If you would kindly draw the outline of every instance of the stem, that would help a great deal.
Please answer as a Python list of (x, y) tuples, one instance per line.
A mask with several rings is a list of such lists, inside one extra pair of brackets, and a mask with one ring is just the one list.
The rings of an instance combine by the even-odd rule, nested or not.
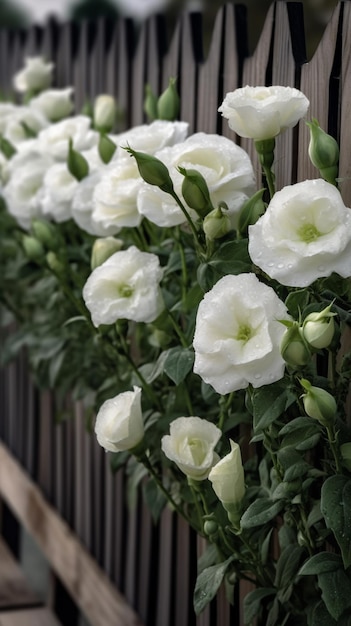
[(334, 427), (334, 425), (327, 425), (326, 427), (330, 448), (334, 458), (336, 469), (336, 473), (341, 474), (343, 473), (342, 469), (340, 453), (339, 448), (337, 444), (337, 439)]
[(170, 195), (171, 195), (181, 209), (189, 225), (193, 235), (196, 249), (198, 256), (202, 255), (205, 251), (199, 240), (198, 236), (198, 232), (192, 219), (189, 213), (178, 196), (174, 190)]
[(184, 348), (188, 348), (188, 342), (182, 330), (179, 325), (174, 318), (171, 312), (172, 311), (167, 310), (168, 315), (174, 329), (180, 340), (181, 344)]
[(272, 199), (275, 193), (275, 190), (274, 175), (271, 169), (267, 167), (263, 166), (263, 170), (266, 180), (269, 192), (270, 198)]
[(218, 428), (222, 431), (223, 431), (223, 427), (224, 425), (225, 419), (228, 413), (228, 410), (232, 402), (234, 396), (234, 392), (231, 392), (228, 396), (226, 400), (223, 402), (222, 396), (219, 402), (220, 406), (220, 414), (218, 424)]

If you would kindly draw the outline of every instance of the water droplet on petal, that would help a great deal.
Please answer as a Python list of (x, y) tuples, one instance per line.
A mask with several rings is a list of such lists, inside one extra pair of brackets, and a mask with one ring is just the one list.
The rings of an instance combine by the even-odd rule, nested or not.
[(257, 381), (258, 380), (261, 378), (261, 374), (258, 374), (258, 373), (254, 375), (254, 377)]
[(274, 262), (269, 262), (268, 265), (268, 267), (274, 267)]
[(284, 268), (284, 264), (283, 263), (279, 263), (277, 267), (279, 268), (277, 269), (283, 269)]

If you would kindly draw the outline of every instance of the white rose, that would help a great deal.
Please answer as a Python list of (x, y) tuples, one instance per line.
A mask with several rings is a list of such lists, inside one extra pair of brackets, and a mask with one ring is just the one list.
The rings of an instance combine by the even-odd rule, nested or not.
[(113, 234), (117, 234), (122, 227), (134, 227), (140, 224), (142, 218), (137, 209), (137, 195), (142, 183), (142, 181), (135, 161), (131, 159), (128, 160), (122, 159), (120, 160), (112, 161), (104, 170), (93, 192), (92, 204), (93, 208), (92, 215), (93, 222), (105, 230), (111, 229)]
[(51, 84), (52, 78), (52, 73), (54, 68), (54, 64), (50, 62), (46, 62), (42, 57), (30, 57), (25, 59), (25, 64), (24, 68), (14, 75), (13, 80), (14, 88), (20, 92), (24, 92), (32, 90), (35, 91), (45, 89)]
[(245, 494), (245, 483), (240, 446), (230, 439), (231, 448), (231, 452), (214, 465), (210, 472), (208, 477), (217, 496), (220, 501), (228, 506), (230, 504), (236, 504), (240, 503)]
[(56, 89), (46, 90), (30, 101), (30, 107), (35, 110), (39, 110), (48, 120), (57, 121), (68, 116), (72, 113), (73, 109), (72, 95), (73, 91), (72, 86), (64, 89)]
[(97, 170), (90, 174), (82, 180), (79, 183), (76, 187), (73, 196), (71, 209), (72, 217), (81, 229), (94, 236), (101, 237), (116, 234), (116, 227), (113, 225), (109, 227), (105, 227), (103, 223), (99, 223), (94, 220), (92, 216), (93, 206), (93, 192), (101, 177), (101, 171)]
[(351, 211), (344, 204), (338, 190), (331, 184), (321, 179), (309, 180), (286, 187), (275, 194), (268, 207), (266, 212), (254, 225), (249, 227), (249, 251), (252, 261), (271, 277), (277, 280), (282, 284), (297, 287), (306, 287), (318, 278), (328, 276), (334, 271), (343, 277), (349, 277), (351, 273)]
[(283, 377), (285, 364), (280, 353), (280, 344), (285, 328), (278, 320), (289, 319), (285, 305), (278, 297), (272, 288), (260, 282), (254, 274), (242, 274), (238, 275), (228, 275), (219, 280), (210, 291), (206, 293), (198, 308), (193, 345), (195, 352), (194, 372), (198, 374), (218, 392), (223, 395), (239, 389), (246, 388), (250, 383), (254, 388), (275, 382)]
[(120, 158), (131, 159), (130, 155), (124, 150), (128, 146), (136, 151), (146, 152), (148, 154), (153, 155), (158, 151), (167, 146), (172, 146), (182, 141), (186, 138), (188, 131), (188, 123), (179, 121), (171, 122), (169, 121), (157, 120), (149, 124), (137, 126), (123, 133), (110, 137), (118, 146), (116, 153), (114, 158), (122, 159)]
[[(163, 162), (168, 168), (177, 194), (181, 197), (181, 189), (184, 178), (177, 168), (195, 169), (203, 175), (207, 183), (212, 204), (216, 207), (220, 201), (225, 201), (228, 205), (232, 228), (236, 227), (238, 214), (243, 204), (255, 192), (255, 180), (251, 162), (247, 153), (227, 138), (214, 134), (196, 133), (181, 143), (158, 152), (154, 155)], [(171, 227), (184, 222), (185, 218), (183, 213), (173, 198), (158, 188), (147, 184), (143, 182), (138, 198), (138, 208), (140, 213), (159, 226)], [(189, 209), (190, 214), (195, 216), (194, 212)]]
[(163, 304), (159, 284), (163, 273), (157, 256), (153, 254), (139, 251), (134, 245), (126, 250), (116, 252), (92, 272), (83, 289), (83, 297), (88, 308), (95, 326), (102, 324), (112, 324), (119, 319), (127, 319), (135, 321), (148, 323), (154, 321), (163, 309)]
[(309, 105), (309, 101), (303, 93), (295, 88), (279, 86), (266, 87), (262, 86), (253, 87), (247, 86), (226, 94), (224, 101), (218, 110), (228, 121), (229, 127), (240, 136), (260, 140), (271, 139), (288, 128), (295, 126), (300, 119), (306, 115)]
[(190, 478), (196, 480), (202, 480), (206, 479), (212, 467), (217, 461), (219, 456), (213, 451), (223, 433), (213, 423), (195, 416), (188, 417), (180, 417), (170, 423), (170, 435), (162, 436), (161, 447), (165, 455), (178, 466), (180, 470)]
[(32, 110), (30, 107), (24, 106), (18, 106), (13, 109), (11, 115), (7, 118), (5, 126), (3, 129), (2, 133), (7, 140), (17, 147), (21, 142), (28, 141), (28, 136), (23, 125), (27, 125), (29, 129), (35, 133), (37, 133), (48, 126), (48, 122), (44, 115), (39, 111)]
[(116, 452), (130, 450), (140, 443), (144, 435), (144, 429), (141, 408), (141, 388), (134, 386), (133, 391), (129, 391), (121, 393), (115, 397), (107, 400), (103, 403), (98, 412), (95, 425), (95, 433), (99, 444), (108, 451)]
[(18, 152), (9, 162), (6, 168), (6, 177), (7, 181), (2, 191), (8, 210), (15, 218), (22, 228), (29, 229), (30, 225), (32, 219), (41, 215), (41, 211), (40, 194), (45, 174), (52, 163), (52, 159), (46, 155), (42, 155), (33, 148), (36, 144), (35, 140), (32, 142), (28, 140), (28, 147)]
[(42, 212), (44, 216), (59, 223), (71, 219), (71, 206), (73, 197), (75, 190), (78, 185), (78, 181), (71, 174), (68, 169), (66, 163), (54, 163), (47, 171), (44, 177), (39, 199)]
[(99, 135), (91, 129), (91, 121), (89, 117), (81, 115), (62, 120), (51, 125), (39, 133), (38, 138), (42, 152), (50, 155), (57, 160), (61, 161), (65, 161), (68, 155), (69, 139), (72, 139), (74, 149), (80, 152), (91, 148), (98, 143)]

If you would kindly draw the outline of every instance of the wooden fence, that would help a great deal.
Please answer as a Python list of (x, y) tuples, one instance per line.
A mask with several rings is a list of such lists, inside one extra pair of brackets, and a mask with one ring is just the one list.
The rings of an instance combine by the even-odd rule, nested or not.
[[(125, 500), (125, 477), (123, 470), (112, 476), (108, 459), (85, 428), (84, 407), (67, 401), (65, 409), (73, 416), (58, 425), (55, 421), (58, 400), (52, 391), (39, 392), (33, 388), (24, 355), (1, 372), (0, 387), (0, 495), (34, 534), (51, 559), (55, 570), (66, 582), (67, 588), (94, 626), (129, 626), (140, 622), (148, 626), (227, 626), (243, 624), (240, 603), (230, 608), (221, 594), (197, 620), (192, 611), (192, 592), (196, 576), (196, 554), (202, 545), (183, 522), (166, 509), (159, 526), (155, 527), (142, 501), (138, 501), (135, 510), (128, 511)], [(336, 8), (313, 59), (306, 64), (301, 3), (278, 1), (270, 7), (254, 56), (246, 57), (245, 23), (242, 8), (228, 4), (217, 13), (208, 54), (203, 53), (201, 15), (183, 15), (167, 42), (167, 25), (160, 15), (151, 19), (137, 32), (130, 21), (106, 22), (59, 25), (52, 21), (43, 28), (33, 27), (25, 32), (0, 32), (0, 90), (8, 94), (11, 90), (10, 78), (22, 65), (24, 56), (43, 54), (56, 63), (56, 86), (74, 86), (77, 109), (83, 105), (85, 98), (103, 92), (114, 94), (125, 113), (125, 128), (146, 122), (143, 111), (144, 85), (148, 82), (157, 94), (167, 85), (170, 76), (177, 76), (181, 99), (181, 119), (189, 122), (191, 131), (217, 132), (236, 139), (216, 111), (225, 94), (241, 85), (278, 84), (298, 87), (310, 98), (310, 114), (340, 141), (340, 163), (341, 191), (347, 206), (351, 206), (350, 122), (351, 118), (351, 1), (341, 2)], [(277, 187), (318, 176), (307, 156), (308, 132), (302, 123), (299, 128), (287, 132), (278, 140), (276, 169)], [(50, 537), (38, 514), (46, 516), (41, 497), (51, 505), (49, 518), (55, 510), (59, 515), (51, 528), (56, 541), (67, 540), (64, 544), (71, 553), (62, 560), (61, 549)], [(77, 538), (100, 569), (88, 580), (85, 568), (88, 562), (80, 560), (75, 549)], [(125, 597), (104, 592), (97, 583), (100, 571), (106, 574), (106, 589), (113, 586)], [(240, 143), (250, 154), (258, 169), (251, 142), (244, 140)], [(26, 471), (25, 483), (14, 480), (21, 467)], [(240, 596), (248, 589), (242, 586)]]

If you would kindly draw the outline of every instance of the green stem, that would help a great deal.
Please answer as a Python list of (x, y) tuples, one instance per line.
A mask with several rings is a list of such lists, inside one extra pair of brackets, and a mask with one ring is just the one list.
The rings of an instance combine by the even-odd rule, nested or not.
[(275, 193), (274, 175), (271, 169), (272, 168), (267, 168), (263, 165), (263, 170), (266, 180), (270, 196), (271, 200), (272, 199)]
[(180, 340), (181, 344), (184, 348), (188, 348), (188, 342), (182, 330), (179, 325), (174, 318), (171, 312), (172, 311), (167, 310), (168, 316), (177, 335)]
[(222, 432), (225, 420), (227, 416), (229, 408), (232, 403), (234, 395), (234, 392), (231, 392), (224, 401), (224, 397), (221, 397), (220, 401), (219, 402), (220, 408), (220, 412), (218, 424), (218, 427)]
[(331, 425), (327, 425), (326, 427), (329, 445), (335, 461), (336, 473), (341, 474), (343, 473), (341, 461), (341, 457), (338, 445), (337, 444), (337, 439), (334, 426), (333, 424)]
[(199, 240), (198, 232), (192, 219), (189, 213), (175, 191), (170, 194), (177, 203), (186, 218), (192, 232), (194, 238), (195, 246), (198, 256), (203, 255), (205, 251)]

